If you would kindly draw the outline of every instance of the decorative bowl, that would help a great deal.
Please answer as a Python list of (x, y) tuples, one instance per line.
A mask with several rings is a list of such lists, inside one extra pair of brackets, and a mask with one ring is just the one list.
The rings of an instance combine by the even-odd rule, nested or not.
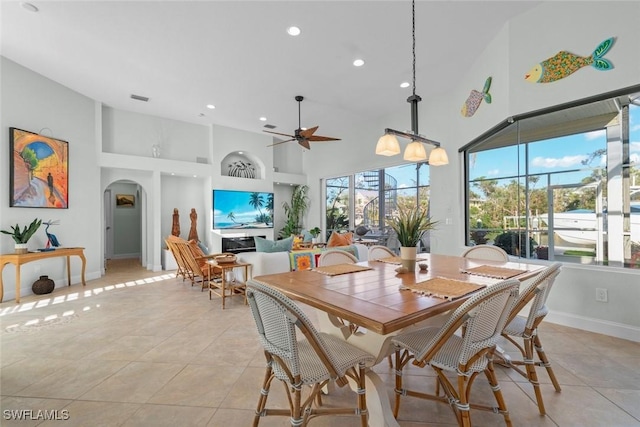
[(230, 254), (226, 254), (222, 255), (219, 255), (213, 258), (218, 263), (222, 264), (223, 263), (231, 263), (235, 262), (237, 258), (236, 255)]

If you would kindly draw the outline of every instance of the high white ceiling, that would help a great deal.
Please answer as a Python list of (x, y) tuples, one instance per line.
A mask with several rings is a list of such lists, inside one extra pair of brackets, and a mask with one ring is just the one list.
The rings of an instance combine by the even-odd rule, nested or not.
[[(19, 2), (2, 0), (0, 4), (1, 24), (1, 55), (91, 98), (115, 108), (196, 123), (221, 125), (261, 133), (265, 123), (277, 126), (276, 131), (290, 134), (298, 125), (298, 111), (294, 96), (303, 94), (302, 127), (319, 126), (317, 134), (337, 137), (363, 120), (372, 120), (406, 107), (408, 118), (410, 109), (406, 101), (412, 89), (398, 87), (402, 81), (411, 81), (412, 59), (411, 0), (377, 1), (69, 1), (31, 0), (39, 12), (29, 12)], [(539, 1), (420, 1), (416, 2), (416, 92), (423, 98), (450, 91), (509, 19), (535, 6)], [(292, 25), (300, 26), (302, 33), (297, 37), (290, 37), (285, 30)], [(131, 94), (149, 97), (149, 103), (131, 100)], [(351, 63), (357, 58), (365, 59), (365, 65), (356, 69)], [(206, 109), (206, 104), (215, 104), (215, 110)], [(268, 117), (266, 122), (258, 121), (261, 116)]]

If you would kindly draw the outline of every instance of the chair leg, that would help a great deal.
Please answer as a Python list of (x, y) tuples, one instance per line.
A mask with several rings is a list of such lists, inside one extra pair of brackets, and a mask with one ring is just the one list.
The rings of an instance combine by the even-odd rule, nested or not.
[(272, 364), (268, 363), (258, 403), (256, 411), (254, 418), (253, 427), (258, 427), (261, 416), (263, 416), (270, 388), (272, 381), (275, 377), (272, 371), (271, 365)]
[[(293, 392), (293, 403), (291, 417), (291, 426), (294, 427), (302, 426), (306, 425), (303, 418), (303, 412), (301, 407), (302, 395), (302, 384), (296, 386), (292, 386)], [(296, 377), (296, 381), (299, 381), (299, 377), (300, 376)]]
[(468, 400), (468, 393), (467, 389), (469, 385), (468, 382), (468, 378), (462, 375), (458, 375), (458, 402), (454, 403), (456, 411), (455, 411), (459, 418), (459, 422), (460, 426), (465, 427), (471, 427), (470, 408)]
[(536, 334), (534, 337), (534, 346), (537, 353), (544, 367), (545, 367), (554, 387), (557, 392), (561, 392), (561, 388), (557, 380), (551, 365), (543, 349), (539, 336)]
[(502, 394), (495, 372), (493, 363), (490, 357), (485, 373), (492, 389), (500, 412), (504, 417), (507, 427), (511, 427), (512, 425), (510, 418), (509, 412)]
[(365, 373), (366, 369), (364, 363), (359, 363), (358, 370), (358, 410), (360, 414), (361, 422), (361, 427), (368, 427), (368, 413), (366, 401), (365, 388), (365, 381), (366, 383)]
[(406, 355), (406, 351), (401, 352), (399, 350), (395, 352), (395, 400), (393, 412), (394, 418), (397, 418), (398, 416), (400, 405), (400, 399), (403, 393), (403, 384), (402, 377), (404, 365), (403, 360), (402, 354)]
[(523, 346), (525, 351), (524, 358), (524, 362), (528, 379), (533, 387), (540, 414), (545, 416), (546, 412), (535, 366), (535, 362), (533, 352), (534, 342), (532, 336), (525, 336)]

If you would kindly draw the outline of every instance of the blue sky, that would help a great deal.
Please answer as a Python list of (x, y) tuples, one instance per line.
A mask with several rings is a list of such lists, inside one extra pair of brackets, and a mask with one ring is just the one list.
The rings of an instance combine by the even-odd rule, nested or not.
[[(588, 160), (589, 154), (599, 149), (605, 148), (605, 131), (601, 130), (583, 134), (568, 136), (530, 144), (529, 149), (530, 162), (529, 167), (529, 174), (543, 173), (586, 168), (581, 162)], [(498, 178), (516, 175), (518, 171), (517, 156), (517, 147), (507, 147), (478, 153), (472, 161), (470, 174), (472, 179), (482, 176), (489, 178)], [(640, 165), (640, 107), (630, 108), (630, 157), (633, 164)], [(591, 167), (603, 167), (606, 163), (606, 157), (602, 156), (593, 160), (590, 164)], [(572, 174), (565, 179), (576, 180), (576, 176)], [(588, 176), (590, 172), (586, 171), (581, 176)], [(553, 182), (559, 184), (564, 184), (569, 182)], [(524, 164), (520, 168), (524, 172)]]

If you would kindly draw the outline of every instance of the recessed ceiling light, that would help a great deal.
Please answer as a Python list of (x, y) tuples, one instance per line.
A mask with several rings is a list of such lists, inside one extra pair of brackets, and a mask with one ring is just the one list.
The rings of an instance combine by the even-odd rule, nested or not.
[(406, 88), (410, 86), (411, 85), (407, 82), (404, 82), (400, 84), (401, 89), (402, 88)]
[(240, 151), (237, 153), (241, 155), (244, 153), (241, 151)]
[(21, 2), (21, 6), (26, 10), (30, 12), (37, 12), (40, 10), (36, 6), (30, 3), (26, 2)]
[(206, 107), (209, 109), (215, 109), (215, 106), (212, 104), (208, 104)]
[(295, 26), (292, 26), (287, 29), (287, 33), (292, 36), (298, 36), (301, 32), (300, 28), (299, 28)]
[(260, 117), (259, 120), (261, 121), (265, 121), (268, 119), (265, 117)]
[(357, 59), (353, 61), (353, 65), (357, 67), (360, 67), (364, 65), (365, 61), (361, 59)]

